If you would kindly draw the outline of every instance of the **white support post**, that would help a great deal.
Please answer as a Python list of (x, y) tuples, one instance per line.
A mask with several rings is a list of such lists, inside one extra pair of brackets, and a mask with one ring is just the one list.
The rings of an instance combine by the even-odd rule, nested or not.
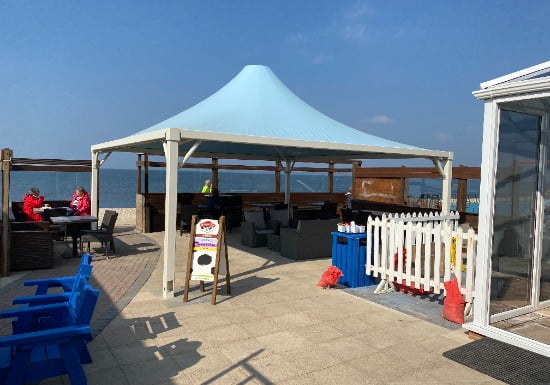
[[(444, 214), (448, 214), (450, 210), (451, 191), (452, 177), (452, 152), (451, 155), (448, 159), (431, 159), (439, 173), (442, 177), (442, 201), (441, 212)], [(444, 164), (442, 167), (442, 160)]]
[(177, 191), (178, 155), (178, 144), (179, 140), (172, 140), (172, 135), (167, 134), (167, 138), (164, 143), (166, 166), (165, 225), (164, 249), (163, 250), (164, 254), (163, 281), (163, 299), (174, 298), (175, 264), (176, 240)]
[(91, 214), (97, 217), (99, 208), (99, 170), (100, 166), (99, 157), (99, 152), (92, 152), (92, 170), (91, 189), (91, 193), (92, 197), (91, 202)]
[(489, 325), (490, 311), (491, 254), (493, 241), (493, 224), (495, 189), (498, 152), (499, 112), (497, 104), (493, 101), (487, 101), (484, 108), (484, 137), (482, 145), (481, 180), (480, 184), (479, 223), (477, 250), (475, 264), (475, 288), (473, 325), (485, 327)]
[(443, 177), (442, 196), (442, 205), (441, 210), (444, 214), (448, 214), (450, 211), (451, 192), (452, 176), (452, 158), (448, 158), (446, 161), (443, 169), (444, 173)]

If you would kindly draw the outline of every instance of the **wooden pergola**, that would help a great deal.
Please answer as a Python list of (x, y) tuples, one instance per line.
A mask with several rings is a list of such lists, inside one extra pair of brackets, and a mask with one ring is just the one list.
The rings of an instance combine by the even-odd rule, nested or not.
[(42, 159), (24, 158), (13, 158), (13, 150), (6, 148), (1, 150), (0, 157), (2, 176), (2, 184), (1, 188), (2, 194), (2, 210), (0, 219), (2, 219), (2, 233), (1, 240), (2, 247), (1, 251), (0, 275), (4, 277), (10, 275), (10, 229), (9, 220), (3, 220), (3, 218), (9, 218), (11, 213), (10, 206), (10, 175), (12, 171), (43, 171), (66, 172), (92, 172), (91, 160)]

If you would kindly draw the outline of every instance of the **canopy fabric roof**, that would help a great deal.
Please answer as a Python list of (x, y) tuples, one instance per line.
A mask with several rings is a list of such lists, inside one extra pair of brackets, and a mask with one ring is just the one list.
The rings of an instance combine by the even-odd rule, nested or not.
[(200, 144), (194, 153), (195, 156), (226, 158), (243, 158), (273, 160), (277, 159), (302, 161), (330, 159), (399, 158), (452, 158), (451, 152), (427, 150), (374, 136), (341, 123), (319, 112), (291, 92), (267, 66), (249, 65), (221, 89), (198, 104), (168, 119), (128, 137), (92, 146), (92, 152), (122, 151), (164, 154), (162, 142), (169, 135), (173, 137), (175, 128), (178, 132), (180, 155), (184, 154), (199, 140)]

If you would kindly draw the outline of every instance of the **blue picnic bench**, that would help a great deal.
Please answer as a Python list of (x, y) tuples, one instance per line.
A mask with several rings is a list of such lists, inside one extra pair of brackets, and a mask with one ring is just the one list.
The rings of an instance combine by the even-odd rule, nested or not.
[[(79, 385), (88, 383), (81, 365), (92, 362), (92, 360), (85, 342), (91, 339), (90, 323), (99, 294), (98, 290), (92, 288), (88, 283), (89, 275), (78, 274), (73, 277), (71, 290), (67, 300), (59, 303), (56, 299), (49, 303), (21, 307), (0, 312), (0, 318), (14, 318), (13, 324), (13, 335), (0, 338), (0, 384), (16, 385), (66, 374), (68, 375), (73, 385)], [(50, 294), (51, 298), (56, 298), (58, 294)]]

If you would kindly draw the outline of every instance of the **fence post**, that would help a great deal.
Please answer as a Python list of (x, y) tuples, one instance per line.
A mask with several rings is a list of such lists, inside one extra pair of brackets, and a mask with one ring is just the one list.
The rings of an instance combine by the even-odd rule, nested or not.
[(421, 274), (422, 266), (421, 261), (423, 241), (425, 238), (423, 233), (425, 229), (423, 227), (421, 222), (417, 222), (415, 229), (415, 234), (416, 238), (415, 243), (416, 243), (415, 248), (415, 282), (419, 285), (421, 278)]
[[(384, 272), (378, 268), (382, 267), (380, 255), (380, 234), (381, 228), (380, 224), (380, 220), (377, 216), (374, 221), (373, 227), (373, 231), (374, 237), (373, 235), (374, 248), (373, 246), (374, 258), (375, 270), (376, 274), (383, 274)], [(371, 220), (370, 216), (368, 220)]]
[(407, 251), (406, 264), (406, 285), (409, 286), (411, 285), (412, 263), (413, 252), (412, 248), (413, 242), (412, 244), (413, 230), (413, 224), (410, 220), (406, 225), (405, 230), (405, 246)]
[(474, 281), (474, 254), (477, 248), (477, 242), (476, 235), (473, 229), (470, 229), (467, 233), (467, 251), (466, 274), (466, 289), (465, 298), (466, 302), (471, 303), (473, 298), (474, 288), (473, 289)]
[(429, 290), (430, 284), (430, 272), (431, 258), (432, 236), (432, 222), (427, 222), (425, 229), (426, 238), (425, 249), (424, 267), (423, 276), (423, 280), (424, 290)]
[(445, 231), (446, 226), (439, 223), (434, 226), (434, 243), (435, 247), (433, 268), (433, 272), (434, 292), (436, 293), (440, 293), (440, 289), (441, 279), (440, 275), (441, 253), (441, 245), (442, 247), (441, 237), (442, 231), (446, 232)]
[(10, 211), (9, 202), (10, 180), (11, 164), (11, 160), (13, 156), (13, 152), (10, 148), (1, 149), (0, 157), (2, 173), (2, 251), (1, 276), (5, 277), (10, 275), (10, 242), (11, 244), (9, 229), (9, 215)]

